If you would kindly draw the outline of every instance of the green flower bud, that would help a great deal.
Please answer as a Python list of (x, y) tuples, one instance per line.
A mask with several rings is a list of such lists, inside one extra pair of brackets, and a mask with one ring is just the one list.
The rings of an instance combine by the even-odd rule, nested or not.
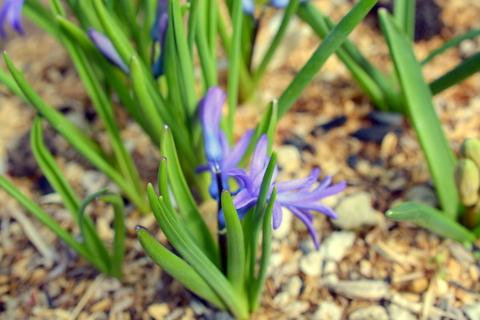
[(469, 159), (473, 161), (477, 167), (478, 168), (480, 169), (480, 141), (476, 139), (470, 138), (468, 138), (463, 141), (459, 151), (459, 156), (460, 158)]
[(454, 175), (454, 179), (456, 184), (460, 199), (461, 203), (466, 206), (470, 206), (474, 205), (478, 202), (479, 198), (478, 192), (480, 187), (480, 171), (472, 160), (468, 159), (461, 159), (457, 164), (455, 168)]

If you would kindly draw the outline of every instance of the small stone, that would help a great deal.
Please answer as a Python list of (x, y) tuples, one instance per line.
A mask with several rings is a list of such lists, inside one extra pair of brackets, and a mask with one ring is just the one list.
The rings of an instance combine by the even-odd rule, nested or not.
[(478, 303), (474, 303), (472, 304), (468, 304), (463, 306), (462, 309), (469, 318), (471, 320), (480, 320), (480, 304)]
[(379, 220), (377, 217), (377, 211), (372, 208), (371, 201), (371, 195), (367, 192), (358, 192), (342, 199), (339, 204), (335, 209), (339, 219), (331, 219), (331, 222), (336, 226), (344, 230), (348, 230), (357, 231), (361, 230), (365, 227), (378, 225)]
[(326, 285), (335, 292), (347, 298), (352, 299), (362, 299), (376, 301), (380, 300), (386, 297), (389, 290), (389, 286), (386, 282), (377, 280), (353, 280), (351, 281), (345, 280), (330, 284)]
[(394, 112), (390, 112), (374, 110), (375, 111), (370, 112), (368, 116), (373, 123), (377, 124), (398, 126), (402, 124), (404, 118), (402, 114), (400, 113)]
[(395, 129), (390, 126), (380, 125), (372, 125), (371, 127), (359, 129), (359, 130), (351, 134), (354, 137), (362, 141), (370, 142), (374, 142), (380, 144), (386, 135), (390, 132), (400, 132), (400, 129)]
[(300, 242), (298, 246), (301, 251), (305, 254), (307, 254), (313, 251), (317, 251), (313, 242), (311, 239), (307, 239), (300, 241)]
[(325, 262), (325, 265), (323, 269), (323, 274), (325, 275), (335, 273), (337, 272), (337, 263), (333, 261), (330, 260)]
[(290, 294), (289, 296), (288, 292), (283, 291), (279, 293), (273, 298), (273, 303), (278, 306), (282, 306), (288, 303), (290, 299)]
[(318, 251), (313, 251), (308, 254), (302, 257), (300, 260), (299, 264), (301, 272), (309, 276), (318, 276), (322, 273), (321, 272), (322, 257)]
[(352, 246), (355, 240), (356, 236), (354, 232), (348, 231), (340, 231), (338, 232), (333, 232), (324, 240), (320, 249), (320, 252), (323, 256), (325, 260), (332, 260), (338, 262), (342, 260), (344, 256), (346, 251)]
[(235, 319), (229, 312), (225, 311), (218, 311), (214, 314), (213, 319), (218, 320), (235, 320)]
[(311, 320), (340, 320), (342, 316), (342, 312), (341, 308), (331, 301), (325, 301), (321, 303), (320, 303), (317, 309), (312, 315), (312, 316)]
[(409, 311), (397, 305), (397, 304), (392, 303), (387, 307), (390, 316), (390, 320), (413, 320), (417, 319), (417, 317)]
[(385, 308), (379, 305), (374, 305), (358, 309), (349, 314), (348, 320), (389, 320), (389, 317)]
[(303, 285), (302, 279), (298, 276), (292, 276), (283, 287), (283, 291), (287, 292), (291, 297), (295, 298), (299, 296), (301, 289)]
[(289, 210), (283, 207), (282, 208), (282, 222), (279, 228), (278, 228), (272, 232), (273, 239), (278, 239), (278, 240), (286, 238), (290, 232), (292, 227), (292, 223), (293, 215)]
[(405, 194), (404, 197), (406, 201), (410, 201), (415, 202), (426, 205), (432, 207), (438, 207), (438, 201), (435, 193), (433, 189), (425, 185), (415, 185), (408, 189)]
[(412, 292), (420, 294), (421, 293), (425, 292), (428, 288), (429, 283), (427, 279), (424, 277), (420, 278), (419, 278), (412, 281), (411, 284), (410, 288)]
[(290, 145), (285, 145), (280, 147), (276, 150), (277, 152), (278, 165), (282, 170), (286, 172), (290, 172), (297, 171), (301, 166), (301, 156), (300, 152), (296, 146)]
[(365, 277), (370, 278), (372, 275), (372, 265), (370, 261), (364, 259), (360, 261), (359, 265), (360, 269), (360, 273)]
[(308, 301), (294, 301), (296, 302), (289, 303), (285, 305), (281, 308), (283, 312), (287, 315), (292, 318), (298, 319), (298, 317), (308, 311), (310, 304)]
[(164, 320), (165, 316), (166, 316), (170, 313), (170, 309), (167, 303), (162, 303), (158, 304), (153, 304), (148, 307), (147, 311), (150, 316), (156, 320)]

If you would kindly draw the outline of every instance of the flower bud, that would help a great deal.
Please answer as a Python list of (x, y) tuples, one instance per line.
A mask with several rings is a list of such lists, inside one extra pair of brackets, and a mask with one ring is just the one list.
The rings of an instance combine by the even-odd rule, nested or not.
[(478, 202), (479, 198), (478, 192), (480, 187), (480, 171), (472, 160), (468, 159), (461, 159), (457, 164), (455, 168), (454, 175), (454, 179), (456, 184), (460, 199), (461, 203), (466, 206), (470, 206), (474, 205)]
[(470, 138), (466, 138), (463, 142), (460, 148), (459, 153), (459, 157), (465, 159), (469, 159), (473, 161), (477, 167), (478, 168), (480, 169), (480, 141), (476, 139)]

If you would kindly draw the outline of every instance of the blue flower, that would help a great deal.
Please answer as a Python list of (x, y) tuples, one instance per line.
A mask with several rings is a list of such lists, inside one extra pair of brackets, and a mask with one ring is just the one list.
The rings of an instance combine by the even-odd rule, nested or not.
[[(282, 207), (289, 209), (292, 213), (304, 223), (312, 237), (317, 249), (319, 248), (319, 241), (313, 225), (313, 216), (311, 211), (321, 212), (332, 218), (337, 218), (335, 212), (329, 207), (318, 201), (324, 198), (338, 193), (342, 191), (346, 188), (346, 180), (331, 186), (332, 178), (330, 175), (315, 187), (320, 172), (319, 168), (315, 168), (309, 176), (305, 178), (289, 181), (271, 184), (270, 193), (275, 186), (277, 189), (277, 196), (275, 200), (273, 211), (273, 228), (276, 229), (280, 226), (282, 219)], [(241, 189), (235, 197), (233, 201), (241, 220), (249, 210), (255, 206), (260, 192), (261, 184), (267, 168), (270, 159), (267, 155), (268, 139), (264, 134), (259, 140), (256, 147), (252, 161), (249, 174), (242, 169), (233, 169), (228, 171), (227, 174), (241, 182)], [(276, 167), (272, 181), (276, 180), (277, 168)]]
[(157, 78), (164, 74), (164, 62), (165, 40), (169, 22), (168, 13), (168, 7), (169, 5), (168, 0), (159, 0), (157, 4), (157, 9), (155, 21), (150, 31), (150, 35), (153, 41), (159, 43), (160, 49), (160, 53), (156, 61), (152, 65), (152, 72), (155, 78)]
[[(215, 199), (219, 200), (221, 190), (229, 190), (228, 181), (229, 177), (226, 172), (236, 167), (241, 160), (249, 144), (254, 130), (249, 130), (240, 138), (232, 150), (223, 131), (219, 128), (221, 119), (222, 109), (225, 101), (226, 95), (219, 87), (210, 87), (204, 97), (199, 103), (199, 115), (203, 133), (204, 143), (204, 147), (208, 164), (197, 168), (196, 172), (210, 171), (212, 175), (212, 181), (209, 188), (210, 195)], [(218, 175), (220, 175), (220, 181), (218, 181)]]
[[(256, 3), (255, 0), (243, 0), (242, 4), (244, 13), (249, 15), (252, 16), (254, 15)], [(269, 6), (277, 8), (286, 8), (291, 0), (272, 0), (267, 3), (268, 7)], [(300, 3), (307, 1), (308, 0), (301, 0)]]
[(23, 36), (24, 33), (22, 22), (22, 17), (21, 13), (23, 4), (25, 0), (5, 0), (0, 9), (0, 35), (2, 38), (6, 38), (6, 32), (4, 28), (5, 22), (7, 19), (9, 26)]
[(105, 57), (109, 62), (121, 69), (124, 73), (129, 74), (129, 68), (122, 59), (109, 38), (105, 35), (99, 32), (93, 28), (89, 28), (88, 35), (91, 40), (98, 49)]

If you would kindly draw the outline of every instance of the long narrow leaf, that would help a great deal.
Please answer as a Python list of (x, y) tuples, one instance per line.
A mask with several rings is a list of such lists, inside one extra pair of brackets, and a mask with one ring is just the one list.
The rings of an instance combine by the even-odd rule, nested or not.
[(414, 41), (415, 21), (415, 9), (416, 0), (394, 0), (394, 16), (402, 30), (409, 39), (410, 41)]
[(72, 187), (66, 180), (54, 159), (43, 143), (42, 124), (41, 118), (37, 116), (34, 121), (33, 125), (31, 129), (31, 134), (30, 138), (33, 154), (42, 172), (57, 193), (61, 196), (63, 204), (72, 215), (76, 223), (78, 223), (78, 217), (77, 212), (80, 205), (80, 201), (74, 191)]
[(479, 71), (480, 71), (480, 52), (470, 57), (464, 61), (459, 65), (439, 78), (430, 83), (430, 89), (433, 95), (437, 94), (450, 87), (464, 80)]
[(453, 154), (448, 143), (433, 105), (431, 93), (423, 78), (420, 65), (416, 59), (411, 45), (406, 37), (399, 29), (393, 19), (386, 10), (380, 9), (379, 13), (380, 23), (388, 44), (405, 97), (409, 115), (428, 163), (442, 209), (452, 221), (456, 218), (459, 206), (459, 200), (453, 177), (455, 163)]
[(156, 218), (167, 238), (172, 245), (182, 256), (199, 274), (222, 299), (225, 304), (236, 317), (244, 320), (247, 316), (247, 307), (238, 298), (229, 282), (216, 266), (200, 249), (187, 230), (186, 226), (181, 222), (177, 214), (170, 211), (166, 206), (162, 198), (157, 198), (150, 184), (147, 190), (152, 210)]
[(360, 0), (332, 30), (320, 45), (308, 61), (297, 74), (291, 83), (283, 93), (279, 99), (279, 107), (278, 118), (282, 117), (293, 105), (301, 93), (312, 80), (318, 71), (326, 61), (340, 46), (354, 28), (355, 28), (371, 9), (378, 0)]
[[(217, 250), (217, 246), (204, 220), (199, 212), (197, 207), (181, 169), (172, 136), (170, 130), (165, 130), (162, 138), (161, 151), (165, 158), (168, 159), (168, 166), (166, 163), (167, 160), (162, 160), (160, 168), (160, 186), (163, 195), (167, 198), (168, 190), (165, 189), (165, 182), (167, 178), (173, 193), (180, 213), (184, 220), (187, 228), (192, 234), (198, 245), (218, 267), (220, 261)], [(171, 202), (166, 199), (166, 203), (172, 208)]]
[(103, 194), (105, 195), (100, 195), (99, 200), (108, 202), (112, 205), (114, 212), (114, 217), (113, 228), (115, 233), (113, 243), (113, 251), (110, 258), (111, 262), (110, 263), (110, 274), (115, 277), (119, 279), (122, 277), (122, 268), (125, 251), (125, 237), (126, 231), (125, 229), (124, 214), (125, 216), (123, 199), (117, 194)]
[(242, 0), (233, 0), (232, 9), (232, 22), (233, 30), (231, 48), (229, 52), (229, 67), (227, 89), (228, 119), (226, 127), (224, 124), (223, 128), (231, 144), (232, 143), (235, 118), (235, 111), (238, 100), (239, 84), (239, 68), (241, 48), (242, 20), (243, 20), (242, 5)]
[(245, 273), (245, 260), (246, 256), (245, 254), (244, 237), (241, 223), (233, 203), (232, 197), (228, 191), (224, 190), (221, 195), (221, 200), (222, 208), (225, 218), (227, 231), (227, 277), (239, 297), (244, 298), (245, 296), (245, 281), (244, 277)]
[(437, 55), (442, 53), (448, 49), (458, 45), (463, 41), (467, 39), (470, 39), (475, 37), (480, 36), (480, 29), (475, 29), (477, 30), (472, 30), (458, 37), (451, 39), (445, 43), (440, 47), (430, 53), (421, 63), (421, 65), (425, 65), (426, 64), (435, 58)]
[(226, 309), (225, 305), (219, 296), (212, 289), (206, 281), (190, 265), (159, 243), (148, 230), (140, 226), (136, 226), (135, 229), (140, 243), (150, 258), (167, 273), (185, 286), (189, 290), (213, 304), (220, 309)]
[(92, 258), (96, 260), (100, 264), (105, 271), (104, 271), (107, 275), (111, 269), (111, 261), (109, 257), (108, 251), (100, 237), (95, 229), (88, 228), (86, 220), (85, 210), (88, 204), (89, 204), (101, 195), (107, 192), (107, 187), (86, 197), (80, 206), (78, 212), (79, 226), (82, 237), (85, 245), (89, 250), (91, 252)]
[(434, 208), (417, 203), (411, 202), (406, 202), (391, 209), (386, 212), (386, 216), (392, 220), (401, 221), (406, 221), (414, 223), (435, 233), (441, 236), (461, 242), (467, 241), (472, 242), (476, 240), (476, 236), (467, 229), (458, 223), (447, 218), (446, 214)]
[(273, 208), (277, 193), (277, 189), (274, 187), (265, 212), (263, 224), (262, 239), (262, 252), (259, 271), (258, 275), (256, 280), (251, 287), (250, 296), (250, 301), (251, 311), (255, 311), (259, 308), (260, 304), (260, 299), (262, 290), (266, 281), (268, 268), (270, 259), (271, 248), (272, 238), (272, 229), (273, 231), (272, 222)]

